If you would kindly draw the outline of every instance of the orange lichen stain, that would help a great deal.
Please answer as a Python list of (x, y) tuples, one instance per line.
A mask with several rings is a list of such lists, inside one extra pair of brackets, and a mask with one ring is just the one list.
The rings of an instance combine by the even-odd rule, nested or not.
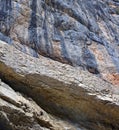
[(115, 74), (107, 74), (106, 77), (105, 77), (107, 81), (108, 81), (114, 85), (119, 86), (119, 74), (113, 73)]
[(102, 55), (98, 55), (98, 57), (97, 58), (101, 61), (105, 60), (104, 59)]
[(91, 48), (91, 49), (96, 56), (99, 61), (103, 61), (104, 59), (103, 55), (102, 54), (99, 50), (96, 49), (98, 48)]

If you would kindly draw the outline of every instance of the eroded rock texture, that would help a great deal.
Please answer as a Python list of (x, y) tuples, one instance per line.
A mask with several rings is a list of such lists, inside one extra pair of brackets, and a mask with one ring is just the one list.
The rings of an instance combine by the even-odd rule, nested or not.
[(70, 130), (74, 130), (79, 128), (77, 127), (72, 125), (67, 122), (62, 120), (58, 120), (58, 119), (53, 117), (47, 113), (42, 109), (30, 98), (26, 98), (21, 95), (21, 94), (16, 92), (12, 89), (6, 84), (0, 81), (0, 129), (5, 130), (62, 130), (60, 129), (65, 130), (68, 128)]
[[(56, 115), (63, 117), (79, 124), (89, 129), (95, 130), (113, 130), (111, 129), (119, 130), (119, 106), (118, 108), (119, 102), (119, 87), (114, 86), (107, 82), (92, 74), (80, 69), (81, 68), (75, 68), (69, 65), (63, 64), (41, 56), (37, 58), (32, 57), (1, 41), (0, 44), (0, 76), (3, 80), (9, 84), (17, 91), (19, 91), (31, 97), (36, 101), (47, 111)], [(14, 51), (14, 56), (13, 54)]]
[(10, 85), (16, 90), (21, 92), (31, 97), (46, 110), (59, 116), (60, 115), (86, 127), (90, 130), (118, 130), (119, 128), (119, 85), (119, 8), (119, 0), (43, 0), (0, 0), (0, 78), (2, 79)]
[[(114, 73), (119, 71), (119, 40), (118, 36), (119, 26), (119, 17), (118, 13), (119, 7), (119, 2), (111, 0), (93, 0), (89, 1), (85, 0), (74, 0), (76, 1), (68, 0), (18, 0), (0, 0), (0, 10), (1, 32), (7, 36), (8, 38), (1, 36), (4, 40), (12, 44), (26, 53), (29, 53), (37, 58), (37, 53), (50, 57), (53, 59), (73, 65), (81, 66), (84, 68), (86, 68), (93, 73), (101, 73), (102, 71), (106, 71), (110, 74), (109, 70), (111, 69)], [(27, 49), (26, 45), (27, 46), (33, 49)]]

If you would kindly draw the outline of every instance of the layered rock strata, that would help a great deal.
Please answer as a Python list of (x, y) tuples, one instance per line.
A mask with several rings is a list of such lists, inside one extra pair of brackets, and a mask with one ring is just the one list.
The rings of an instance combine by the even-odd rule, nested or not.
[[(19, 98), (19, 94), (15, 94), (14, 90), (23, 93), (34, 100), (46, 111), (70, 120), (85, 127), (90, 130), (118, 130), (119, 128), (119, 73), (119, 36), (118, 38), (119, 30), (119, 0), (39, 0), (0, 0), (0, 78), (14, 89), (10, 91)], [(8, 104), (10, 103), (16, 108), (11, 112), (17, 111), (16, 109), (24, 110), (16, 105), (18, 99), (13, 99), (12, 97), (4, 96), (1, 89), (0, 94), (3, 96), (0, 96), (1, 104), (0, 109), (3, 108), (4, 101)], [(7, 106), (4, 111), (1, 111), (0, 124), (5, 118), (7, 124), (7, 118), (14, 124), (11, 120), (11, 114), (9, 118), (6, 110)], [(38, 129), (43, 129), (34, 117), (31, 117), (33, 126), (32, 129), (35, 129), (34, 123), (39, 124)], [(29, 122), (26, 122), (22, 130), (29, 126)], [(50, 125), (57, 129), (53, 124), (49, 118)], [(28, 119), (28, 115), (22, 115), (27, 119)], [(57, 128), (63, 130), (65, 126)], [(30, 110), (29, 114), (35, 113)], [(9, 89), (5, 92), (9, 94)], [(27, 101), (33, 105), (33, 102)], [(38, 112), (40, 112), (40, 108), (38, 108)], [(15, 128), (19, 130), (22, 128)], [(48, 129), (52, 129), (49, 126)], [(13, 128), (9, 125), (12, 130)]]
[[(47, 113), (42, 109), (30, 98), (23, 97), (20, 93), (16, 92), (6, 84), (1, 81), (0, 82), (0, 129), (3, 130), (67, 130), (65, 129), (74, 130), (79, 128), (72, 124), (57, 118), (52, 116)], [(83, 128), (81, 129), (83, 130)]]
[[(119, 12), (118, 14), (119, 3), (118, 1), (108, 0), (93, 0), (89, 1), (85, 0), (86, 1), (79, 0), (77, 1), (67, 0), (18, 0), (0, 0), (0, 10), (1, 32), (0, 36), (2, 40), (7, 41), (7, 43), (12, 44), (18, 49), (22, 51), (35, 57), (38, 57), (38, 54), (40, 54), (61, 62), (70, 64), (74, 66), (79, 66), (85, 69), (87, 69), (92, 73), (99, 74), (105, 79), (115, 84), (119, 85), (117, 81), (119, 77), (118, 72), (119, 74), (119, 40), (118, 36), (119, 30)], [(114, 83), (111, 79), (115, 79)]]
[[(75, 68), (69, 65), (63, 64), (41, 56), (39, 58), (35, 58), (25, 54), (23, 52), (19, 51), (13, 47), (3, 42), (0, 42), (0, 76), (3, 80), (9, 84), (16, 90), (24, 93), (30, 96), (46, 110), (56, 115), (60, 115), (77, 123), (83, 125), (88, 128), (91, 129), (103, 130), (107, 129), (109, 130), (113, 129), (117, 130), (119, 127), (118, 123), (119, 121), (119, 106), (118, 108), (119, 102), (119, 88), (110, 84), (106, 81), (103, 80), (98, 77), (78, 68)], [(14, 51), (14, 56), (13, 54)]]

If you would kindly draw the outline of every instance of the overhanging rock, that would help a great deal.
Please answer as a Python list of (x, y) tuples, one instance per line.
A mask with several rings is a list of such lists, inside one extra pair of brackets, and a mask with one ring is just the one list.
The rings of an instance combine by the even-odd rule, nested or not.
[(32, 97), (37, 103), (41, 104), (44, 109), (53, 113), (57, 115), (60, 115), (80, 124), (81, 124), (90, 129), (95, 130), (105, 130), (109, 130), (113, 129), (118, 130), (119, 128), (119, 88), (105, 81), (86, 71), (84, 71), (77, 67), (77, 68), (51, 60), (51, 59), (40, 56), (39, 58), (35, 58), (21, 52), (13, 47), (9, 45), (4, 42), (0, 41), (0, 78), (10, 84), (16, 90), (18, 90)]

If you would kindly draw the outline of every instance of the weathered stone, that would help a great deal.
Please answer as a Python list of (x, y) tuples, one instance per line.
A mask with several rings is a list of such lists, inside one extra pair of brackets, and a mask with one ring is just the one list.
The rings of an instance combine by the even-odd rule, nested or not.
[[(118, 0), (65, 0), (0, 0), (0, 73), (0, 77), (15, 89), (22, 92), (31, 97), (44, 108), (53, 113), (65, 117), (81, 124), (92, 130), (106, 130), (119, 130), (119, 116), (118, 112), (119, 92), (119, 36), (119, 9), (118, 11), (119, 4)], [(9, 98), (2, 93), (1, 94), (2, 99), (6, 100), (16, 106), (20, 104), (13, 98)], [(7, 123), (6, 113), (0, 111), (0, 116)]]
[[(0, 77), (5, 81), (11, 85), (14, 89), (25, 93), (30, 96), (40, 104), (41, 104), (44, 109), (53, 113), (57, 115), (62, 115), (66, 117), (71, 120), (83, 125), (90, 129), (104, 130), (108, 129), (110, 130), (114, 128), (116, 130), (119, 128), (118, 122), (119, 116), (119, 111), (118, 107), (119, 103), (119, 92), (118, 88), (103, 80), (79, 68), (75, 68), (69, 65), (63, 64), (41, 56), (39, 58), (35, 58), (25, 54), (19, 51), (13, 47), (3, 42), (0, 42)], [(14, 51), (14, 56), (13, 54)]]
[(64, 122), (60, 120), (56, 119), (50, 115), (49, 115), (42, 109), (31, 99), (26, 98), (21, 95), (21, 94), (16, 92), (7, 85), (5, 83), (1, 82), (0, 87), (0, 129), (5, 130), (65, 130), (65, 127), (68, 127), (69, 129), (70, 130), (76, 129), (76, 126), (71, 125), (64, 121)]
[[(111, 0), (110, 1), (106, 0), (105, 1), (99, 0), (84, 1), (80, 0), (78, 1), (60, 0), (29, 0), (19, 1), (13, 0), (0, 0), (0, 29), (3, 34), (0, 34), (0, 39), (8, 43), (12, 43), (16, 48), (22, 51), (35, 57), (38, 57), (38, 54), (44, 55), (61, 62), (70, 64), (74, 66), (80, 66), (88, 70), (92, 73), (97, 74), (101, 74), (102, 78), (112, 83), (114, 83), (108, 77), (108, 75), (119, 75), (119, 53), (118, 55), (119, 50), (118, 46), (119, 40), (118, 36), (119, 30), (119, 21), (118, 10), (119, 2)], [(115, 72), (111, 73), (109, 70), (110, 67)], [(94, 49), (96, 45), (96, 50), (100, 53), (95, 53)], [(100, 60), (100, 54), (102, 55)], [(86, 58), (86, 55), (90, 56)], [(1, 36), (4, 34), (6, 36)]]

